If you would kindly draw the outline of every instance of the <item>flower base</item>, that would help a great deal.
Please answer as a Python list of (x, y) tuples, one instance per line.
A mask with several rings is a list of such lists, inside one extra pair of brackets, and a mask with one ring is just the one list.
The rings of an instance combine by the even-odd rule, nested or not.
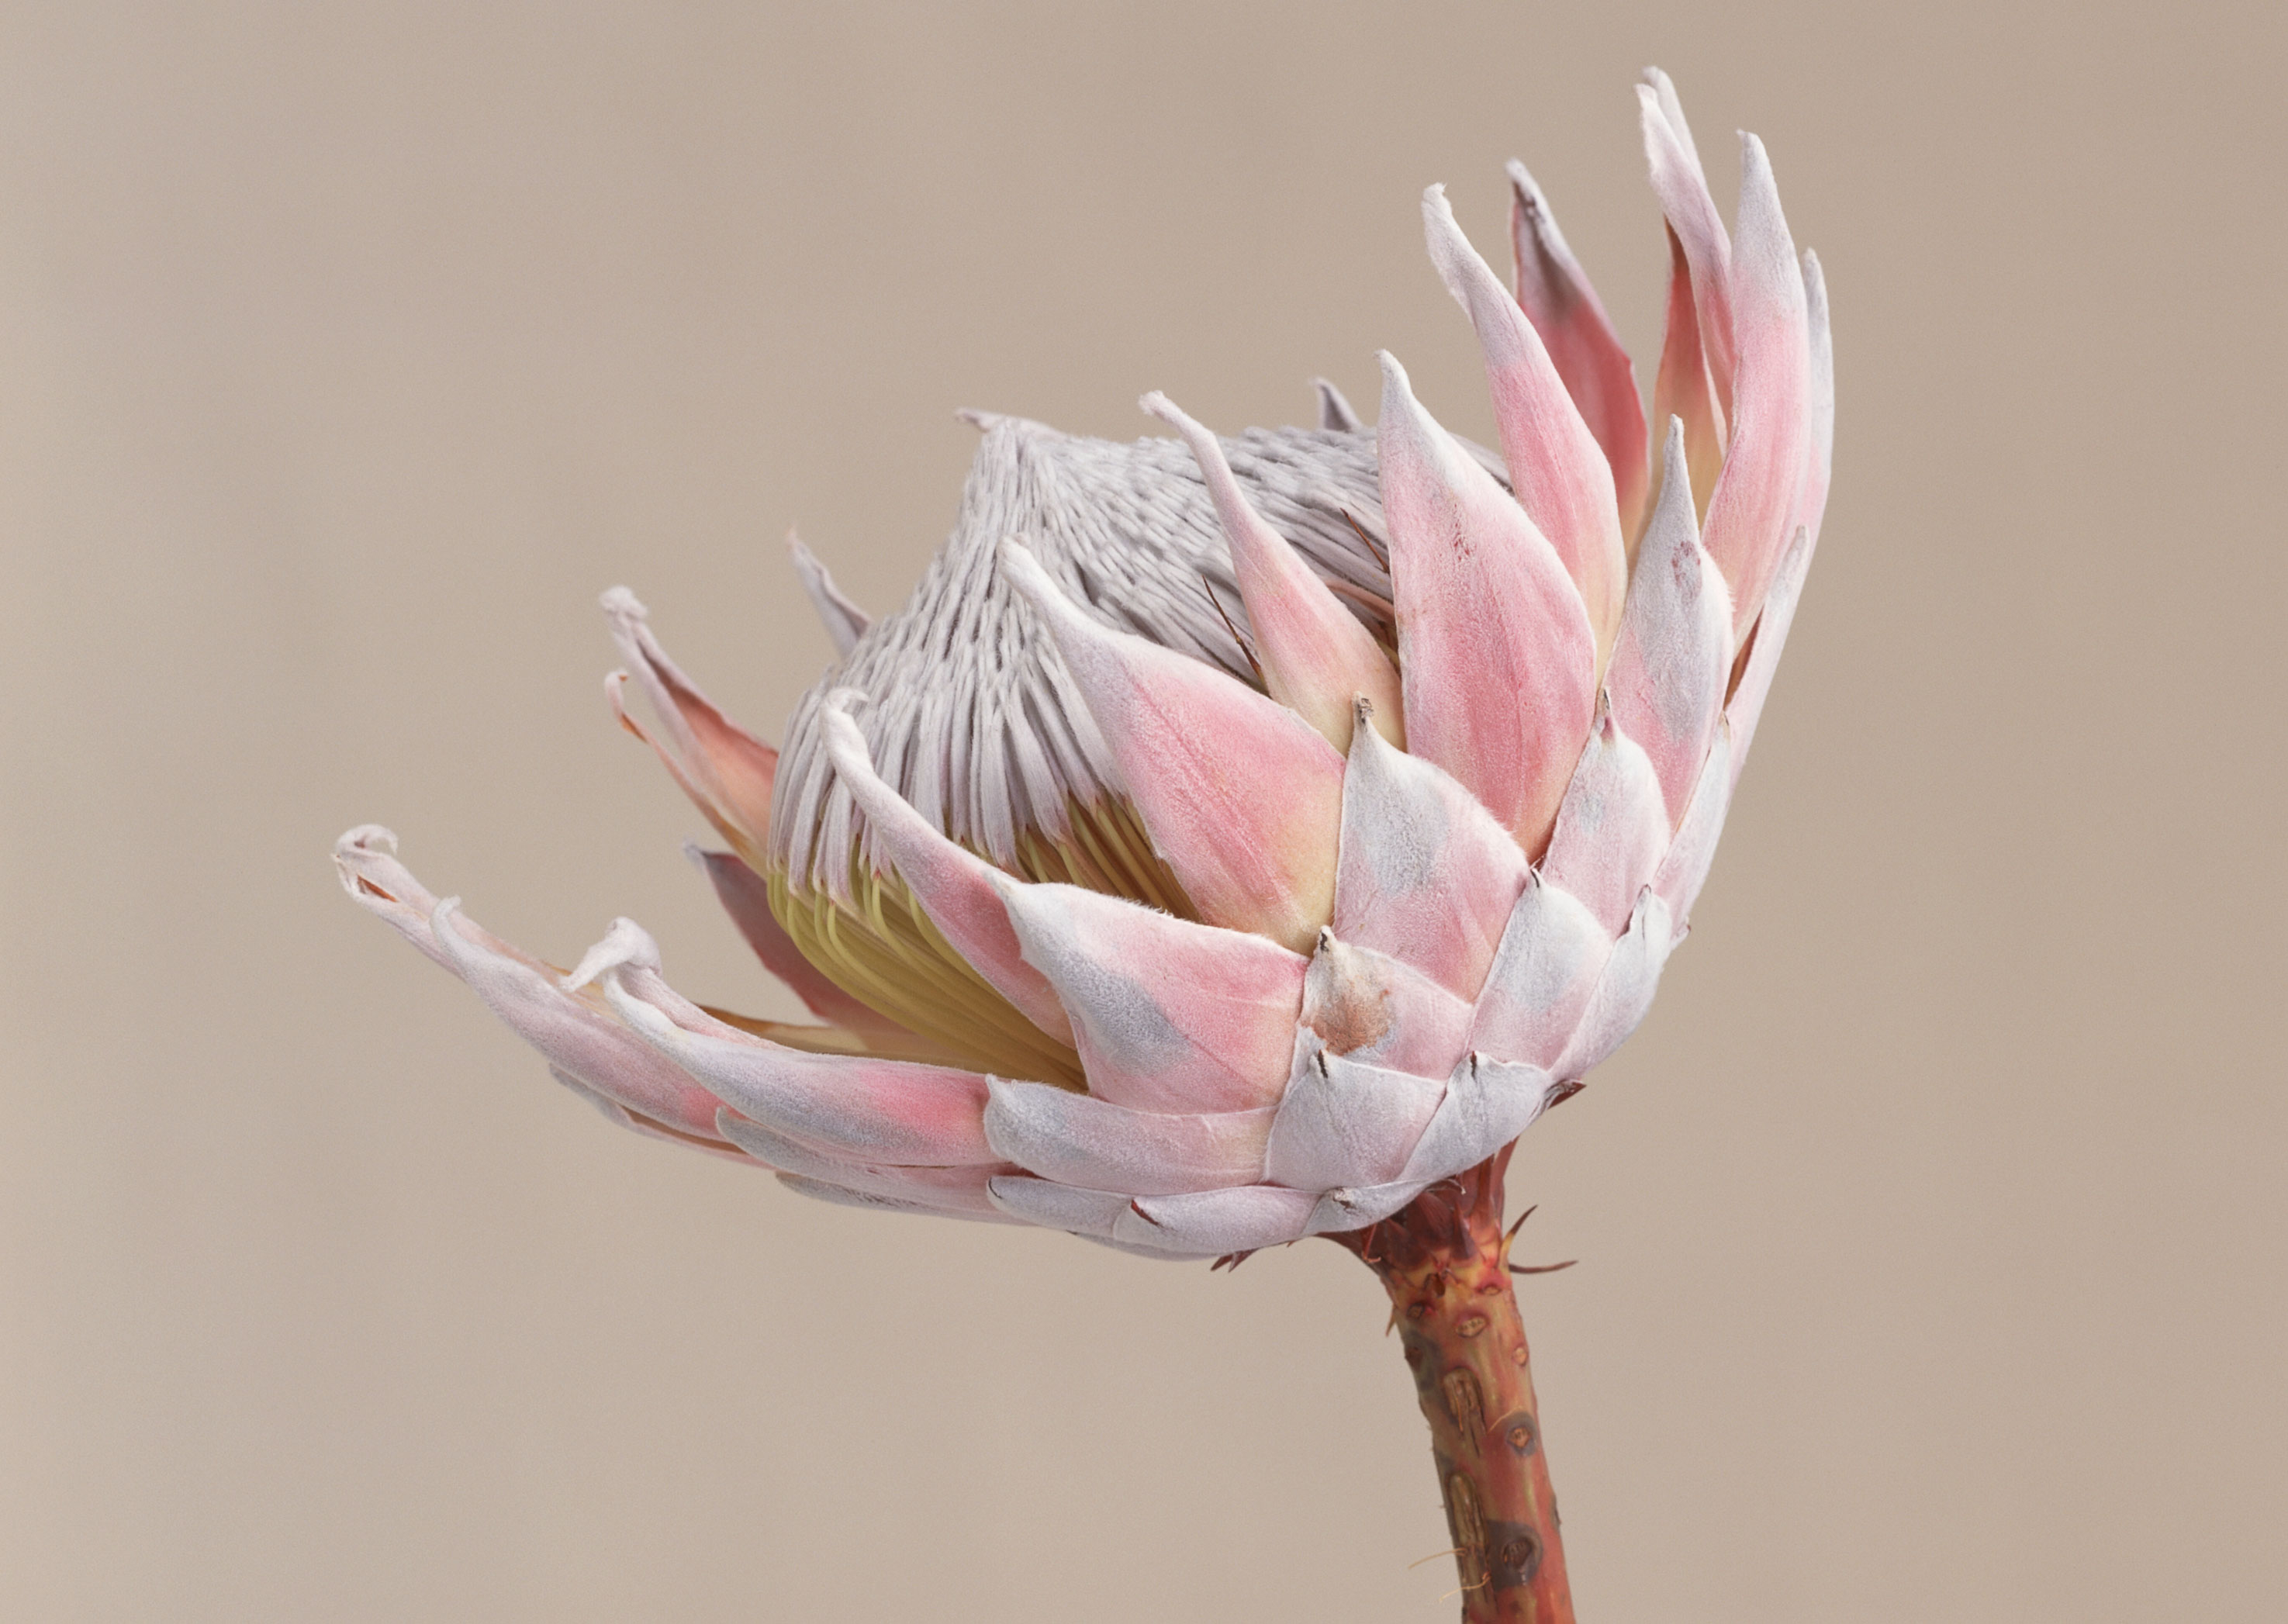
[(1511, 1153), (1506, 1151), (1468, 1173), (1434, 1186), (1391, 1219), (1335, 1239), (1358, 1255), (1384, 1282), (1426, 1421), (1460, 1579), (1464, 1624), (1572, 1624), (1573, 1612), (1524, 1335), (1507, 1262), (1511, 1237), (1502, 1227), (1503, 1177)]

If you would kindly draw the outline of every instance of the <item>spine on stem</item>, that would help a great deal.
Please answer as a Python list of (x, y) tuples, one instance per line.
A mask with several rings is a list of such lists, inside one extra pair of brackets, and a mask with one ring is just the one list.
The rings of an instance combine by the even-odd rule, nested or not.
[(1574, 1624), (1557, 1517), (1530, 1374), (1529, 1354), (1508, 1266), (1510, 1238), (1502, 1229), (1502, 1176), (1509, 1159), (1506, 1152), (1468, 1174), (1433, 1188), (1393, 1218), (1342, 1239), (1383, 1280), (1428, 1427), (1460, 1581), (1464, 1624)]

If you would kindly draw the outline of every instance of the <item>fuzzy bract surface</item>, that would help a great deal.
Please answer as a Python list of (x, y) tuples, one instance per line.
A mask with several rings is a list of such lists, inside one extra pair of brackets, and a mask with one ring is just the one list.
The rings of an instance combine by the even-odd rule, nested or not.
[(764, 1022), (698, 1006), (672, 990), (652, 938), (624, 918), (568, 970), (523, 954), (421, 885), (376, 826), (346, 834), (335, 855), (348, 892), (457, 978), (544, 1057), (555, 1078), (628, 1128), (768, 1168), (795, 1191), (862, 1206), (1048, 1226), (1159, 1257), (1216, 1257), (1376, 1223), (1507, 1146), (1638, 1026), (1706, 875), (1816, 543), (1831, 456), (1832, 368), (1820, 267), (1795, 249), (1760, 143), (1744, 136), (1741, 207), (1726, 231), (1672, 86), (1656, 72), (1640, 90), (1645, 144), (1672, 252), (1666, 331), (1646, 414), (1632, 366), (1531, 175), (1512, 165), (1513, 274), (1505, 282), (1470, 244), (1437, 186), (1422, 200), (1429, 257), (1482, 350), (1499, 444), (1480, 448), (1442, 429), (1388, 354), (1373, 426), (1323, 383), (1316, 425), (1218, 436), (1156, 393), (1142, 403), (1175, 434), (1118, 445), (989, 416), (955, 531), (902, 611), (870, 617), (798, 542), (792, 562), (839, 653), (774, 747), (724, 715), (664, 653), (636, 598), (616, 588), (603, 604), (625, 665), (607, 684), (621, 722), (653, 746), (722, 842), (691, 854), (764, 965), (802, 998), (815, 1023)]

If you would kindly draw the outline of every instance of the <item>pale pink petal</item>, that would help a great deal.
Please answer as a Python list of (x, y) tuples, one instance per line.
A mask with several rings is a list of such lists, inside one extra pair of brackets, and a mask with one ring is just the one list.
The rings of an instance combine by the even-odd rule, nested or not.
[[(354, 900), (397, 931), (401, 937), (436, 963), (458, 975), (457, 966), (430, 929), (430, 920), (441, 901), (397, 860), (397, 836), (384, 826), (368, 824), (351, 828), (338, 839), (333, 852), (338, 880)], [(552, 974), (548, 966), (464, 920), (465, 932), (481, 937), (492, 950)]]
[(950, 1167), (920, 1167), (855, 1161), (827, 1155), (809, 1145), (725, 1111), (719, 1124), (723, 1135), (748, 1156), (782, 1173), (834, 1186), (853, 1194), (881, 1198), (954, 1216), (1005, 1221), (987, 1198), (986, 1188), (992, 1177), (1010, 1170), (1005, 1165), (987, 1164)]
[[(1701, 158), (1671, 76), (1656, 67), (1648, 67), (1641, 73), (1641, 85), (1652, 91), (1659, 114), (1664, 117), (1686, 161), (1695, 174), (1704, 173)], [(1644, 91), (1640, 89), (1641, 104)]]
[(1652, 1004), (1660, 972), (1678, 937), (1665, 903), (1648, 888), (1640, 899), (1626, 931), (1615, 946), (1570, 1044), (1551, 1072), (1562, 1083), (1577, 1081), (1618, 1047), (1640, 1025)]
[(1612, 469), (1526, 313), (1461, 232), (1441, 186), (1426, 192), (1423, 206), (1430, 257), (1450, 293), (1468, 314), (1481, 345), (1503, 452), (1516, 500), (1563, 562), (1584, 601), (1596, 640), (1600, 673), (1617, 632), (1629, 573)]
[[(1696, 512), (1704, 512), (1722, 468), (1726, 432), (1724, 408), (1718, 403), (1708, 364), (1693, 292), (1692, 273), (1682, 245), (1672, 227), (1667, 233), (1671, 266), (1663, 347), (1654, 387), (1654, 423), (1679, 420), (1685, 425), (1685, 460)], [(1666, 482), (1666, 455), (1664, 448), (1654, 457), (1650, 478), (1657, 485)]]
[(1734, 357), (1730, 284), (1731, 248), (1671, 81), (1656, 67), (1646, 71), (1646, 82), (1638, 87), (1643, 135), (1653, 186), (1688, 268), (1698, 327), (1718, 406), (1728, 413), (1733, 386)]
[(1378, 445), (1410, 749), (1459, 780), (1531, 857), (1542, 849), (1594, 710), (1596, 646), (1584, 603), (1562, 562), (1517, 503), (1418, 406), (1395, 359), (1382, 355), (1385, 386)]
[(1049, 1084), (993, 1080), (983, 1123), (988, 1139), (1008, 1161), (1061, 1183), (1133, 1195), (1171, 1194), (1255, 1183), (1262, 1179), (1265, 1148), (1275, 1107), (1223, 1113), (1174, 1114), (1134, 1110)]
[(1432, 1180), (1402, 1180), (1370, 1185), (1345, 1187), (1321, 1192), (1306, 1228), (1311, 1235), (1347, 1232), (1394, 1216), (1418, 1197)]
[(843, 693), (830, 696), (822, 721), (828, 753), (839, 779), (865, 818), (878, 852), (886, 857), (938, 930), (972, 968), (1046, 1034), (1066, 1042), (1073, 1042), (1070, 1024), (1056, 994), (1038, 970), (1026, 963), (1003, 901), (1001, 871), (949, 838), (878, 777), (862, 733), (842, 706)]
[(1721, 722), (1677, 831), (1652, 880), (1652, 888), (1668, 907), (1676, 931), (1680, 934), (1688, 924), (1690, 913), (1713, 859), (1728, 812), (1733, 784), (1731, 730), (1728, 722)]
[(1647, 489), (1647, 435), (1644, 412), (1630, 359), (1593, 289), (1567, 242), (1540, 188), (1522, 164), (1513, 161), (1506, 167), (1513, 188), (1512, 229), (1516, 298), (1541, 338), (1576, 407), (1601, 447), (1611, 470), (1624, 537), (1636, 535)]
[(1261, 518), (1241, 489), (1215, 436), (1156, 392), (1142, 397), (1142, 409), (1178, 430), (1200, 466), (1227, 543), (1265, 685), (1271, 697), (1297, 712), (1339, 751), (1349, 748), (1356, 696), (1367, 696), (1376, 706), (1376, 725), (1402, 746), (1399, 677), (1371, 633), (1342, 603), (1279, 533)]
[(1726, 709), (1735, 738), (1729, 774), (1735, 784), (1745, 760), (1796, 610), (1804, 578), (1816, 548), (1829, 482), (1833, 433), (1833, 363), (1823, 280), (1816, 257), (1806, 252), (1804, 268), (1810, 340), (1811, 419), (1805, 477), (1798, 508), (1799, 524), (1766, 597), (1743, 669)]
[(717, 1138), (703, 1138), (669, 1127), (631, 1111), (556, 1066), (548, 1066), (549, 1073), (555, 1081), (594, 1109), (608, 1121), (647, 1139), (700, 1153), (749, 1168), (757, 1166), (752, 1158), (734, 1145)]
[(1628, 921), (1639, 892), (1648, 883), (1670, 842), (1671, 830), (1658, 778), (1642, 748), (1620, 733), (1608, 711), (1583, 751), (1560, 810), (1541, 875), (1548, 883), (1572, 893), (1617, 937)]
[(1321, 1040), (1329, 1053), (1378, 1066), (1427, 1076), (1444, 1076), (1466, 1050), (1472, 1018), (1472, 1004), (1417, 970), (1388, 955), (1338, 939), (1332, 931), (1323, 931), (1305, 980), (1301, 1022)]
[(662, 998), (656, 983), (615, 964), (603, 970), (604, 998), (630, 1029), (740, 1114), (842, 1160), (904, 1165), (955, 1166), (1001, 1161), (986, 1141), (981, 1122), (988, 1092), (986, 1077), (952, 1068), (856, 1056), (813, 1054), (778, 1045), (690, 1012), (693, 1007)]
[(806, 959), (768, 907), (768, 884), (735, 853), (707, 851), (687, 842), (686, 855), (704, 872), (719, 900), (742, 936), (767, 968), (797, 994), (806, 1008), (826, 1022), (860, 1033), (908, 1035), (904, 1029), (836, 986)]
[(1005, 1175), (992, 1180), (989, 1193), (997, 1208), (1024, 1221), (1090, 1239), (1122, 1250), (1161, 1260), (1201, 1259), (1246, 1252), (1300, 1239), (1306, 1232), (1315, 1199), (1307, 1192), (1257, 1184), (1172, 1196), (1134, 1197), (1069, 1186), (1037, 1178)]
[(1005, 541), (1001, 549), (1002, 569), (1042, 617), (1122, 772), (1131, 800), (1188, 897), (1211, 923), (1260, 933), (1298, 952), (1306, 952), (1331, 913), (1336, 838), (1339, 825), (1343, 758), (1297, 714), (1202, 662), (1132, 635), (1110, 631), (1078, 611), (1022, 545)]
[(826, 566), (790, 531), (787, 538), (792, 562), (807, 594), (838, 655), (847, 655), (871, 622), (871, 617), (840, 590)]
[(1330, 380), (1322, 377), (1312, 379), (1319, 407), (1319, 426), (1322, 430), (1346, 432), (1358, 432), (1364, 427), (1363, 423), (1340, 390)]
[(1400, 958), (1466, 999), (1474, 996), (1529, 869), (1517, 842), (1456, 779), (1426, 759), (1394, 749), (1369, 727), (1354, 738), (1345, 783), (1333, 931), (1342, 940)]
[(1809, 409), (1806, 469), (1796, 515), (1797, 525), (1807, 530), (1815, 549), (1829, 487), (1831, 468), (1835, 402), (1833, 356), (1828, 304), (1822, 267), (1815, 253), (1807, 250), (1802, 257), (1808, 338)]
[(1384, 1183), (1397, 1177), (1444, 1094), (1443, 1081), (1393, 1071), (1330, 1054), (1313, 1034), (1299, 1034), (1295, 1068), (1270, 1131), (1266, 1163), (1267, 1178), (1291, 1188), (1314, 1192)]
[(434, 962), (465, 981), (496, 1015), (542, 1054), (563, 1082), (605, 1099), (640, 1120), (627, 1122), (641, 1130), (655, 1123), (702, 1140), (716, 1141), (713, 1097), (677, 1068), (653, 1053), (608, 1012), (594, 994), (574, 992), (557, 970), (458, 915), (458, 899), (435, 898), (396, 858), (396, 836), (380, 826), (366, 825), (346, 832), (335, 845), (335, 862), (346, 891)]
[(1763, 147), (1754, 136), (1744, 136), (1739, 229), (1729, 273), (1736, 376), (1728, 408), (1729, 432), (1724, 465), (1709, 502), (1702, 540), (1731, 588), (1736, 631), (1744, 637), (1760, 607), (1793, 527), (1808, 455), (1811, 378), (1805, 282)]
[[(627, 588), (616, 587), (604, 593), (600, 603), (629, 671), (607, 678), (607, 693), (616, 715), (627, 730), (653, 747), (681, 788), (743, 857), (759, 865), (766, 856), (777, 750), (727, 718), (667, 657), (647, 625), (647, 611)], [(621, 694), (621, 685), (631, 673), (644, 691), (664, 736), (656, 740), (627, 714)]]
[(1550, 1066), (1561, 1057), (1581, 1018), (1612, 947), (1614, 933), (1570, 892), (1550, 884), (1537, 874), (1513, 909), (1493, 965), (1477, 1001), (1468, 1047), (1497, 1061)]
[(1316, 1199), (1305, 1192), (1265, 1185), (1249, 1185), (1189, 1194), (1138, 1198), (1114, 1221), (1113, 1238), (1135, 1245), (1191, 1256), (1216, 1256), (1257, 1250), (1302, 1238)]
[(1092, 1095), (1145, 1111), (1228, 1113), (1275, 1102), (1288, 1069), (1307, 961), (1260, 936), (1183, 921), (1136, 903), (1064, 884), (1026, 884), (1004, 878), (997, 883), (1025, 957), (1063, 1000)]
[(1763, 609), (1753, 631), (1746, 660), (1726, 710), (1732, 734), (1731, 779), (1735, 786), (1745, 762), (1793, 619), (1813, 551), (1810, 532), (1799, 528), (1766, 597)]
[(1402, 1176), (1406, 1181), (1434, 1182), (1475, 1167), (1516, 1139), (1546, 1106), (1554, 1079), (1541, 1066), (1496, 1060), (1474, 1053), (1457, 1067), (1448, 1081), (1445, 1096), (1410, 1157)]
[(594, 998), (569, 989), (565, 979), (519, 956), (497, 951), (484, 931), (460, 928), (457, 898), (440, 901), (429, 922), (433, 934), (454, 969), (496, 1015), (557, 1067), (641, 1116), (702, 1138), (717, 1138), (715, 1113), (720, 1103), (679, 1068), (654, 1053)]
[(992, 1178), (988, 1186), (989, 1198), (998, 1210), (1028, 1223), (1093, 1239), (1110, 1240), (1116, 1222), (1135, 1198), (1117, 1192), (1084, 1189), (1034, 1176), (1005, 1174)]
[(1681, 820), (1723, 707), (1734, 650), (1729, 600), (1722, 577), (1701, 545), (1683, 468), (1681, 423), (1669, 420), (1664, 465), (1670, 471), (1638, 554), (1624, 626), (1607, 682), (1613, 714), (1623, 733), (1644, 749), (1657, 773), (1672, 824)]
[(1009, 1216), (989, 1204), (982, 1209), (973, 1209), (965, 1203), (911, 1192), (897, 1194), (854, 1188), (790, 1172), (776, 1173), (777, 1182), (793, 1192), (828, 1203), (870, 1210), (932, 1217), (948, 1217), (994, 1223), (1011, 1223)]

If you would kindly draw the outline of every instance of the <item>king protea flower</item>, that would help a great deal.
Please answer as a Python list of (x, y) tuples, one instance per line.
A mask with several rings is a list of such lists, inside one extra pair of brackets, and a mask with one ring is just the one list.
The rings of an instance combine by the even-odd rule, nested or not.
[[(1323, 384), (1319, 425), (1217, 436), (1155, 393), (1142, 406), (1177, 434), (1116, 445), (989, 416), (955, 531), (902, 613), (870, 622), (798, 543), (794, 563), (841, 652), (772, 747), (724, 716), (663, 653), (632, 594), (603, 599), (626, 669), (608, 680), (620, 720), (650, 743), (729, 848), (694, 852), (740, 931), (820, 1023), (786, 1026), (700, 1007), (672, 990), (652, 938), (624, 918), (568, 974), (487, 932), (401, 867), (386, 830), (354, 829), (336, 852), (350, 894), (456, 975), (545, 1058), (557, 1079), (626, 1127), (771, 1168), (794, 1191), (864, 1207), (1049, 1227), (1158, 1259), (1224, 1259), (1322, 1234), (1357, 1249), (1389, 1286), (1431, 1422), (1471, 1617), (1570, 1616), (1499, 1213), (1508, 1147), (1641, 1023), (1706, 875), (1815, 545), (1831, 460), (1832, 376), (1818, 265), (1795, 251), (1760, 143), (1745, 136), (1738, 221), (1728, 236), (1669, 81), (1655, 71), (1638, 93), (1673, 267), (1649, 433), (1630, 363), (1533, 178), (1513, 164), (1514, 281), (1498, 281), (1433, 186), (1423, 203), (1431, 261), (1477, 335), (1498, 425), (1498, 456), (1441, 428), (1386, 353), (1374, 428)], [(632, 682), (656, 717), (647, 731), (621, 707)]]

